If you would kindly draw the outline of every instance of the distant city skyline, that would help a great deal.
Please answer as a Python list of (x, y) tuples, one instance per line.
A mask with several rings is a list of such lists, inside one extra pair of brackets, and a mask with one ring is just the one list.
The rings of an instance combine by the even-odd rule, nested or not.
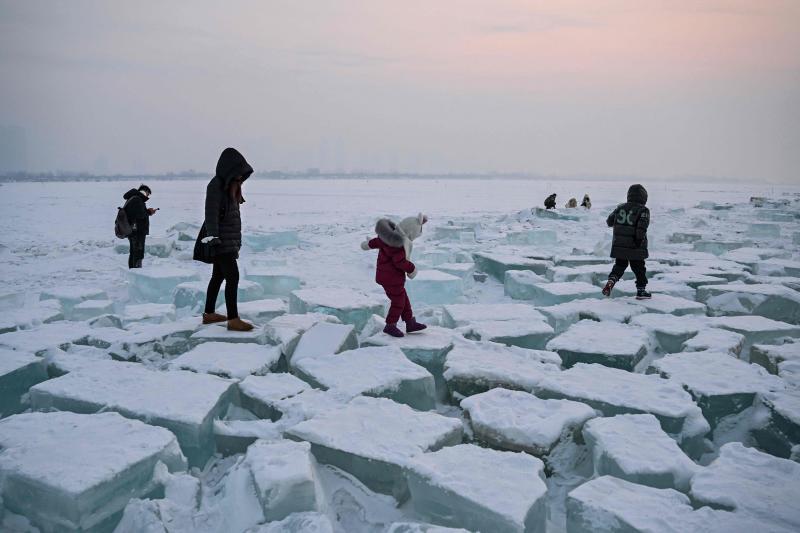
[(257, 170), (303, 171), (318, 167), (322, 172), (515, 173), (549, 176), (639, 176), (644, 179), (694, 176), (800, 183), (800, 2), (789, 0), (570, 0), (548, 3), (517, 1), (366, 2), (325, 0), (312, 3), (241, 1), (223, 4), (206, 0), (194, 2), (0, 1), (0, 173), (66, 171), (99, 174), (160, 174), (188, 169), (211, 174), (220, 151), (228, 145), (240, 149)]

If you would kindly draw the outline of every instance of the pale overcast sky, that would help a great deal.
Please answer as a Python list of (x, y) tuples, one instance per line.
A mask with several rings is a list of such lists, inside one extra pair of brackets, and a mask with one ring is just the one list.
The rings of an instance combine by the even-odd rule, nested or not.
[(257, 169), (399, 170), (426, 172), (517, 171), (559, 175), (636, 175), (644, 178), (695, 175), (800, 182), (800, 2), (793, 0), (660, 0), (510, 1), (435, 0), (377, 1), (82, 1), (0, 0), (0, 170), (80, 170), (129, 173), (194, 169), (211, 172), (222, 147), (238, 147)]

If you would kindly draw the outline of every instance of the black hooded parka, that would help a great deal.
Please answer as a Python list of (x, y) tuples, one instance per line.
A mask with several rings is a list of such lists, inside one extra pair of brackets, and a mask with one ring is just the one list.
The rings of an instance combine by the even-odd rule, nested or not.
[(648, 250), (647, 231), (650, 220), (650, 210), (645, 206), (648, 196), (646, 189), (641, 185), (637, 184), (630, 187), (627, 194), (627, 202), (619, 205), (607, 218), (607, 226), (613, 226), (613, 240), (611, 254), (612, 258), (631, 260), (645, 260), (648, 256)]
[(216, 174), (209, 183), (207, 187), (205, 206), (205, 223), (207, 235), (217, 237), (222, 241), (216, 247), (215, 254), (238, 253), (242, 243), (241, 220), (239, 205), (245, 201), (240, 192), (236, 196), (231, 196), (230, 185), (235, 177), (241, 176), (243, 182), (253, 173), (253, 169), (247, 162), (240, 152), (233, 148), (227, 148), (222, 152), (216, 167)]

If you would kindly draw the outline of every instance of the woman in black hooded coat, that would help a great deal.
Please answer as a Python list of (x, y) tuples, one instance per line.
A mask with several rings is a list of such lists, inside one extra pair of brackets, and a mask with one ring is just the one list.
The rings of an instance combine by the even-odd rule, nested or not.
[[(239, 275), (237, 260), (242, 241), (240, 205), (244, 203), (242, 192), (242, 184), (253, 173), (253, 169), (235, 148), (227, 148), (222, 152), (216, 167), (216, 173), (207, 186), (205, 205), (205, 222), (206, 236), (202, 241), (210, 245), (213, 257), (213, 267), (212, 276), (209, 282), (203, 320), (204, 324), (227, 321), (227, 329), (237, 331), (249, 331), (253, 329), (253, 325), (241, 320), (238, 315), (237, 298)], [(227, 317), (215, 312), (216, 302), (223, 279), (226, 283), (225, 294)]]

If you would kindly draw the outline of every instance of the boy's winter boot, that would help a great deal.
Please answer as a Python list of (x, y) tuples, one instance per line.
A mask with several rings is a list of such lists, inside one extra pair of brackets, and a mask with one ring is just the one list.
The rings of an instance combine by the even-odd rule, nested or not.
[(202, 324), (210, 324), (222, 322), (227, 321), (227, 317), (218, 313), (214, 312), (215, 313), (203, 313), (202, 320)]
[(637, 288), (637, 292), (636, 299), (638, 300), (649, 299), (653, 296), (644, 288)]
[(609, 297), (616, 282), (616, 280), (612, 278), (609, 278), (606, 284), (603, 288), (602, 290), (602, 294), (607, 297)]
[(404, 334), (399, 329), (396, 324), (386, 324), (383, 330), (383, 332), (394, 337), (399, 338), (404, 337)]
[(249, 323), (244, 321), (237, 317), (229, 320), (227, 324), (227, 329), (233, 331), (247, 332), (253, 330), (254, 326)]
[(412, 333), (421, 331), (427, 328), (427, 325), (417, 322), (413, 316), (409, 321), (406, 322), (406, 333)]

